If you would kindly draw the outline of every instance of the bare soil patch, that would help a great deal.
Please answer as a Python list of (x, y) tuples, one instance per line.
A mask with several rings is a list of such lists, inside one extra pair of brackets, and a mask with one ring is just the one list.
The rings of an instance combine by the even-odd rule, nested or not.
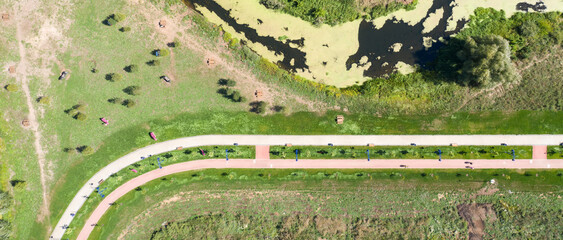
[(458, 213), (462, 218), (468, 222), (469, 232), (468, 238), (471, 240), (478, 240), (483, 239), (484, 233), (485, 223), (494, 221), (497, 219), (496, 214), (493, 208), (492, 204), (473, 203), (471, 204), (462, 204), (457, 206)]

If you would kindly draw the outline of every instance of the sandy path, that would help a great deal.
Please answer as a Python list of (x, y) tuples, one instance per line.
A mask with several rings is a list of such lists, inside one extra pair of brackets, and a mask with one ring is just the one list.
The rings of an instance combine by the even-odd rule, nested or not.
[(330, 160), (260, 160), (238, 159), (230, 159), (228, 162), (223, 159), (213, 159), (209, 160), (200, 160), (181, 163), (168, 166), (161, 169), (157, 169), (130, 180), (116, 189), (101, 202), (86, 222), (77, 239), (87, 239), (95, 225), (110, 207), (110, 203), (116, 202), (122, 196), (136, 188), (148, 182), (171, 174), (194, 170), (212, 168), (273, 168), (282, 169), (293, 168), (300, 169), (313, 168), (355, 169), (373, 169), (398, 168), (403, 164), (408, 166), (408, 168), (430, 168), (441, 169), (464, 168), (468, 165), (464, 162), (471, 161), (474, 168), (504, 168), (516, 169), (529, 168), (563, 168), (563, 159), (555, 160), (517, 160), (513, 162), (510, 160), (444, 160), (440, 161), (436, 160), (405, 159), (397, 160), (355, 160), (346, 159)]
[(29, 81), (27, 77), (29, 64), (26, 54), (26, 49), (22, 42), (24, 39), (22, 32), (22, 27), (21, 23), (26, 19), (21, 19), (20, 15), (16, 15), (16, 36), (18, 44), (20, 59), (16, 72), (16, 80), (21, 83), (21, 87), (26, 97), (26, 102), (29, 112), (27, 117), (29, 121), (31, 129), (34, 135), (34, 148), (37, 155), (40, 172), (40, 178), (43, 196), (43, 201), (38, 218), (41, 222), (46, 216), (47, 222), (50, 215), (48, 207), (49, 205), (49, 196), (47, 195), (45, 170), (46, 164), (45, 153), (41, 145), (41, 133), (39, 129), (39, 124), (37, 120), (35, 109), (33, 105), (34, 100), (29, 89)]

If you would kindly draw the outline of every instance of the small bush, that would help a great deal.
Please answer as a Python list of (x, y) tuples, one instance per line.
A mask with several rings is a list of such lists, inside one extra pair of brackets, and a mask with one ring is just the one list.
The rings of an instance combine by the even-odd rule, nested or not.
[(118, 82), (122, 80), (122, 78), (123, 78), (121, 74), (117, 73), (110, 73), (106, 75), (106, 80), (113, 82)]
[(115, 20), (116, 22), (120, 22), (124, 20), (125, 20), (126, 16), (125, 14), (120, 13), (116, 13), (114, 14), (113, 14), (111, 18)]
[(127, 107), (128, 108), (134, 108), (132, 107), (136, 106), (136, 102), (135, 101), (130, 99), (127, 99), (123, 101), (122, 104), (122, 105)]
[(153, 60), (146, 62), (147, 65), (152, 66), (158, 66), (160, 65), (160, 61), (158, 60)]
[(140, 86), (128, 86), (127, 88), (123, 89), (123, 93), (124, 92), (130, 95), (136, 96), (141, 94), (141, 90), (142, 90)]
[(166, 45), (173, 48), (175, 48), (180, 47), (181, 45), (181, 43), (176, 37), (173, 42), (170, 42)]
[(118, 23), (117, 22), (116, 20), (112, 18), (108, 18), (108, 20), (107, 18), (105, 22), (107, 24), (105, 25), (112, 26), (114, 25)]
[(119, 98), (115, 97), (117, 98), (112, 98), (107, 100), (109, 101), (107, 102), (115, 104), (118, 103), (122, 103), (123, 101), (123, 99)]
[(39, 97), (37, 101), (38, 103), (47, 105), (50, 104), (51, 100), (50, 97), (46, 96), (41, 96), (43, 97)]
[(236, 81), (229, 79), (220, 79), (218, 82), (219, 85), (224, 86), (232, 87), (236, 86)]
[(24, 190), (26, 188), (27, 184), (27, 182), (22, 180), (11, 180), (10, 183), (14, 189), (19, 190)]
[(124, 32), (128, 32), (132, 29), (129, 27), (123, 27), (119, 29), (119, 31)]
[(236, 102), (240, 102), (241, 96), (239, 92), (237, 91), (233, 91), (235, 92), (231, 95), (231, 99)]
[(86, 155), (90, 155), (94, 153), (95, 151), (92, 147), (88, 146), (82, 146), (78, 148), (78, 150), (81, 154)]
[(77, 153), (77, 149), (75, 148), (65, 148), (62, 150), (66, 153), (71, 154), (75, 154)]
[(78, 110), (74, 109), (68, 109), (66, 112), (67, 114), (71, 116), (75, 116), (78, 112)]
[(171, 52), (167, 49), (159, 49), (159, 56), (164, 57), (169, 55), (170, 53)]
[(278, 113), (282, 113), (285, 112), (286, 108), (283, 106), (281, 106), (277, 105), (273, 107), (272, 110)]
[(83, 104), (76, 104), (78, 105), (75, 105), (71, 108), (78, 110), (76, 111), (82, 112), (86, 110), (86, 106)]
[[(282, 0), (261, 0), (258, 2), (266, 7), (266, 8), (275, 10), (280, 9), (284, 7), (284, 4)], [(288, 2), (290, 2), (289, 0)]]
[(7, 84), (5, 87), (6, 90), (10, 92), (14, 92), (19, 90), (18, 86), (14, 84)]
[(73, 117), (76, 119), (80, 121), (85, 121), (87, 119), (87, 115), (83, 113), (79, 112)]
[(134, 73), (139, 71), (139, 67), (137, 65), (133, 64), (132, 65), (126, 66), (124, 69), (125, 71), (130, 73)]
[(249, 111), (259, 114), (265, 113), (267, 105), (267, 103), (263, 101), (256, 101), (251, 103), (250, 102), (251, 110)]
[(238, 47), (239, 45), (239, 40), (235, 38), (233, 38), (229, 43), (229, 48), (234, 49)]

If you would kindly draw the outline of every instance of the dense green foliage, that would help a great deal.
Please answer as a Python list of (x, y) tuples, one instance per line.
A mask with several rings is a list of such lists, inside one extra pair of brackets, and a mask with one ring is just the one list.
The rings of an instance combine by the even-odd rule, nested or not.
[(517, 81), (519, 77), (511, 61), (510, 56), (511, 55), (508, 41), (499, 36), (491, 35), (469, 37), (462, 40), (456, 39), (451, 40), (448, 44), (440, 53), (438, 60), (437, 69), (446, 77), (455, 79), (457, 83), (466, 86), (490, 88), (495, 85)]
[(549, 159), (563, 159), (563, 145), (559, 145), (561, 146), (548, 146), (547, 153), (548, 160)]
[(418, 1), (409, 4), (405, 4), (392, 1), (389, 3), (380, 3), (373, 6), (359, 6), (356, 0), (333, 0), (329, 1), (321, 0), (260, 0), (260, 3), (269, 9), (280, 10), (286, 13), (312, 23), (316, 25), (321, 24), (337, 25), (337, 24), (355, 20), (362, 17), (367, 18), (374, 18), (386, 15), (392, 12), (402, 9), (412, 10)]
[[(556, 170), (543, 171), (477, 170), (335, 170), (319, 169), (315, 170), (227, 169), (209, 169), (172, 175), (152, 181), (119, 199), (98, 223), (109, 227), (102, 226), (95, 228), (91, 236), (96, 239), (112, 239), (126, 232), (126, 238), (136, 239), (147, 238), (152, 235), (154, 239), (175, 237), (181, 239), (189, 233), (196, 238), (220, 238), (249, 239), (270, 237), (274, 239), (325, 239), (424, 238), (429, 237), (454, 239), (467, 237), (467, 223), (459, 216), (457, 206), (469, 203), (490, 204), (498, 220), (485, 223), (485, 238), (506, 238), (512, 235), (522, 238), (543, 239), (561, 235), (561, 208), (557, 193), (545, 193), (560, 190), (561, 172)], [(490, 195), (480, 195), (478, 189), (500, 189)], [(484, 184), (492, 178), (496, 179), (496, 185)], [(173, 203), (161, 204), (169, 201)]]
[(491, 8), (477, 8), (471, 17), (467, 27), (458, 34), (455, 38), (464, 39), (477, 36), (498, 35), (508, 40), (512, 51), (513, 55), (524, 59), (534, 53), (542, 52), (552, 47), (563, 43), (563, 13), (559, 12), (536, 13), (534, 12), (527, 13), (517, 12), (507, 19), (503, 10), (499, 11)]
[(295, 150), (298, 150), (298, 154), (300, 158), (311, 159), (351, 159), (356, 158), (363, 159), (367, 159), (367, 150), (370, 150), (370, 157), (374, 159), (439, 159), (438, 150), (440, 150), (443, 159), (512, 159), (512, 149), (515, 150), (516, 159), (531, 159), (532, 155), (532, 148), (528, 146), (459, 146), (455, 147), (451, 146), (376, 146), (372, 147), (364, 146), (295, 146), (291, 147), (281, 146), (270, 146), (270, 155), (272, 159), (281, 158), (295, 158)]

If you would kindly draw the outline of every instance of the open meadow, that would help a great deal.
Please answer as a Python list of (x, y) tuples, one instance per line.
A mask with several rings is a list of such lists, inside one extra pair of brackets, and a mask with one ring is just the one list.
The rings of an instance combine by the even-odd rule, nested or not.
[[(188, 172), (153, 181), (129, 193), (116, 202), (98, 224), (90, 238), (161, 239), (192, 237), (201, 238), (262, 238), (293, 239), (300, 238), (361, 239), (410, 237), (465, 238), (469, 233), (483, 236), (487, 239), (511, 237), (532, 238), (551, 238), (561, 235), (560, 215), (561, 211), (561, 173), (557, 171), (526, 171), (518, 172), (502, 170), (385, 170), (381, 171), (365, 170), (265, 170), (224, 169)], [(495, 184), (487, 183), (494, 178)], [(482, 223), (478, 218), (488, 219)]]

